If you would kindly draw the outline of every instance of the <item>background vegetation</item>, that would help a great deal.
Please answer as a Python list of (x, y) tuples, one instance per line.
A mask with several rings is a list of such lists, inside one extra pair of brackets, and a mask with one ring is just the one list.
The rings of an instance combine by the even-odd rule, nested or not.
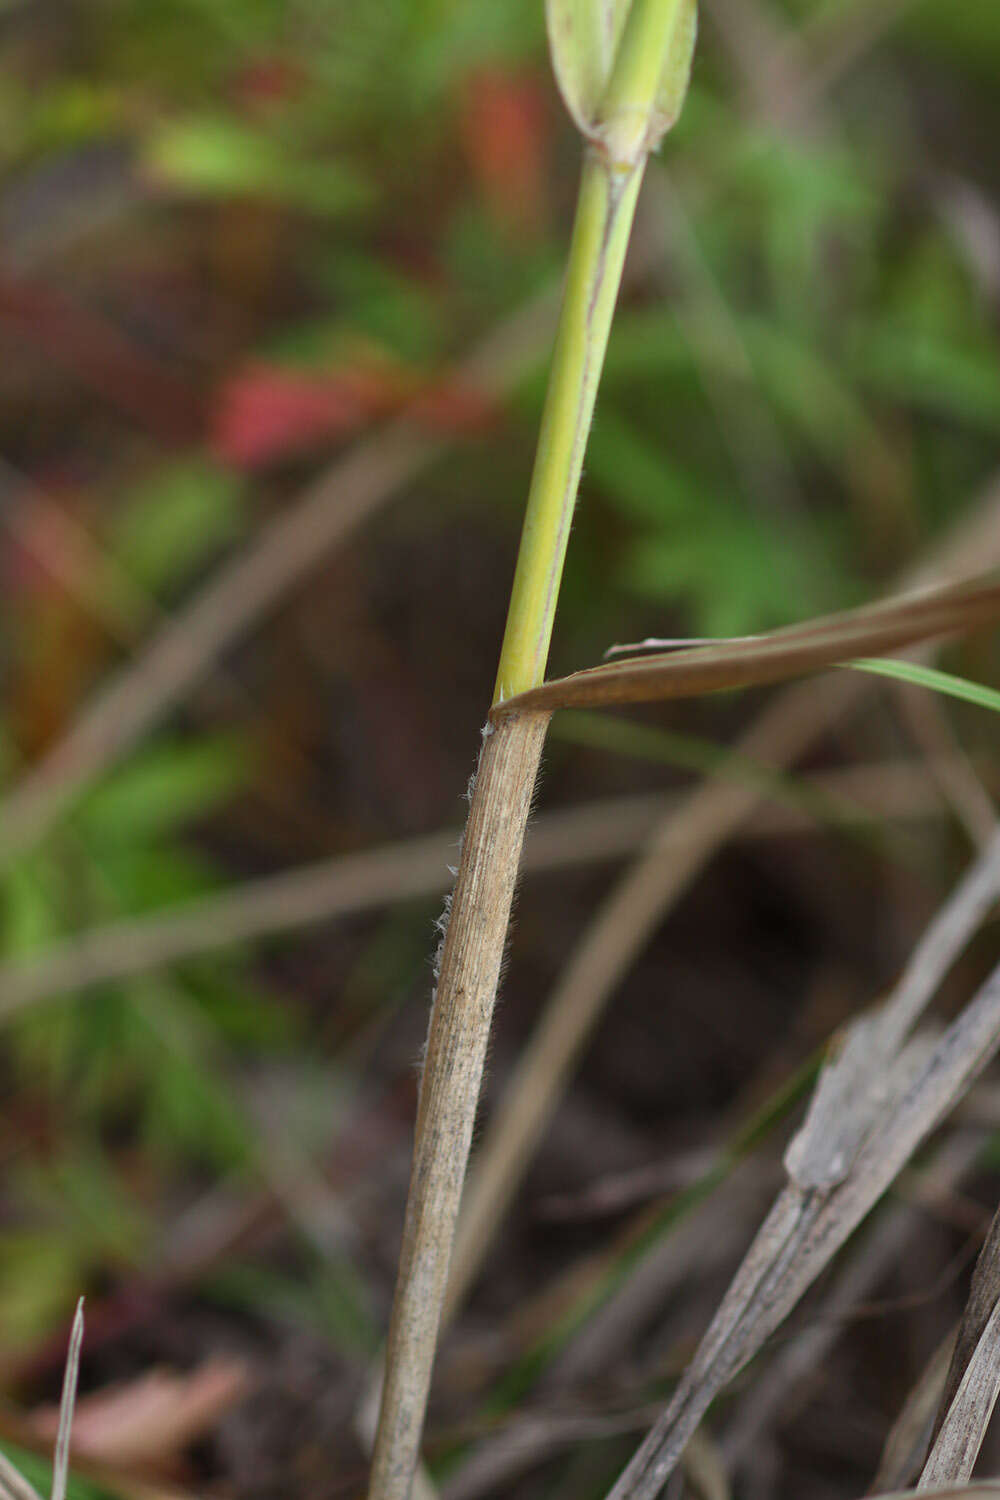
[[(88, 1293), (78, 1494), (360, 1495), (366, 1464), (354, 1417), (390, 1298), (430, 977), (431, 926), (448, 873), (405, 881), (407, 850), (390, 853), (369, 895), (303, 929), (217, 947), (215, 894), (276, 873), (453, 828), (492, 677), (544, 382), (551, 293), (564, 258), (579, 150), (549, 77), (537, 0), (298, 0), (10, 0), (0, 8), (0, 196), (2, 773), (10, 795), (59, 746), (109, 682), (151, 679), (144, 652), (263, 537), (272, 566), (304, 504), (344, 523), (254, 604), (200, 679), (118, 754), (99, 741), (93, 772), (57, 807), (61, 761), (36, 836), (1, 844), (0, 1434), (17, 1455), (47, 1451), (68, 1322), (80, 1291)], [(687, 110), (644, 188), (630, 276), (609, 352), (553, 649), (553, 672), (591, 663), (615, 639), (749, 633), (879, 594), (993, 485), (1000, 428), (999, 12), (992, 0), (707, 0)], [(831, 1030), (888, 985), (990, 816), (992, 722), (968, 705), (925, 707), (886, 683), (777, 792), (809, 819), (736, 840), (703, 874), (631, 966), (567, 1090), (469, 1304), (445, 1344), (427, 1447), (445, 1494), (601, 1495), (676, 1372), (756, 1226), (809, 1062)], [(891, 1422), (964, 1298), (966, 1267), (997, 1195), (994, 1099), (978, 1104), (978, 1168), (957, 1187), (923, 1195), (902, 1255), (874, 1277), (821, 1362), (726, 1461), (748, 1494), (863, 1494)], [(569, 714), (553, 729), (540, 813), (633, 793), (676, 795), (718, 762), (765, 699), (753, 693), (604, 721)], [(490, 1111), (575, 940), (616, 876), (570, 827), (561, 874), (528, 876), (488, 1079)], [(638, 1318), (599, 1321), (608, 1293), (670, 1237), (687, 1261)], [(127, 975), (81, 987), (79, 948), (59, 977), (23, 986), (75, 936), (115, 925)], [(873, 774), (851, 783), (867, 816), (817, 800), (812, 772), (861, 767), (913, 772), (910, 810), (896, 818)], [(185, 902), (194, 916), (188, 951), (159, 962), (145, 920)], [(715, 1150), (759, 1119), (751, 1168), (724, 1185), (703, 1176)], [(985, 636), (949, 653), (951, 668), (996, 684), (997, 646)], [(402, 443), (409, 467), (356, 495), (369, 466)], [(529, 1455), (515, 1479), (489, 1458), (505, 1435)], [(747, 1420), (740, 1389), (719, 1413), (720, 1430)], [(823, 1287), (792, 1331), (822, 1327)], [(989, 930), (966, 964), (981, 973), (996, 939)]]

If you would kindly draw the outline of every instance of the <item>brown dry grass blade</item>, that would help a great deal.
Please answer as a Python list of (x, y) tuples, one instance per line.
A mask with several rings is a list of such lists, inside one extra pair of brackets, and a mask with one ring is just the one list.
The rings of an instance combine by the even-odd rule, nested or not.
[(83, 1297), (78, 1301), (72, 1326), (59, 1410), (53, 1468), (51, 1500), (65, 1500), (69, 1476), (71, 1434), (76, 1400), (80, 1358), (84, 1334)]
[[(751, 1359), (884, 1192), (920, 1144), (937, 1125), (1000, 1045), (1000, 968), (909, 1076), (909, 1066), (895, 1069), (894, 1086), (885, 1090), (883, 1109), (844, 1180), (830, 1191), (789, 1184), (778, 1198), (734, 1280), (670, 1406), (609, 1495), (609, 1500), (654, 1500), (674, 1468), (689, 1437), (721, 1387)], [(901, 1058), (905, 1066), (912, 1062), (909, 1047)]]
[(790, 1177), (745, 1258), (670, 1405), (609, 1495), (609, 1500), (653, 1500), (676, 1465), (683, 1448), (718, 1391), (756, 1353), (880, 1197), (922, 1141), (935, 1128), (1000, 1045), (1000, 967), (962, 1013), (937, 1040), (906, 1040), (907, 1033), (1000, 886), (1000, 835), (937, 916), (890, 1001), (877, 1016), (859, 1019), (840, 1054), (821, 1078), (806, 1122), (785, 1158)]
[(985, 1480), (970, 1484), (955, 1483), (933, 1489), (896, 1491), (881, 1498), (883, 1500), (922, 1500), (995, 1500), (1000, 1494), (1000, 1480)]
[(803, 1188), (829, 1189), (845, 1179), (859, 1146), (883, 1107), (885, 1090), (890, 1086), (891, 1069), (902, 1063), (903, 1043), (969, 938), (1000, 895), (1000, 835), (998, 831), (926, 929), (887, 1005), (852, 1024), (838, 1056), (824, 1069), (810, 1103), (805, 1122), (786, 1151), (785, 1167), (793, 1181)]
[(607, 706), (679, 698), (776, 682), (860, 657), (894, 651), (917, 642), (970, 631), (1000, 620), (1000, 585), (993, 578), (977, 577), (941, 588), (907, 595), (748, 639), (606, 664), (551, 681), (494, 707), (494, 721), (523, 710), (550, 712), (558, 708)]
[(948, 1482), (963, 1482), (970, 1477), (1000, 1390), (1000, 1211), (992, 1223), (972, 1277), (970, 1294), (944, 1385), (930, 1453), (917, 1485), (921, 1491)]
[(971, 1279), (970, 1294), (954, 1344), (952, 1356), (942, 1388), (936, 1416), (931, 1433), (931, 1447), (935, 1444), (956, 1395), (965, 1371), (982, 1337), (1000, 1295), (1000, 1210), (991, 1223)]
[(4, 1454), (0, 1451), (0, 1500), (42, 1500), (37, 1491)]
[(906, 1399), (886, 1439), (870, 1493), (879, 1496), (916, 1480), (926, 1455), (954, 1349), (957, 1330), (956, 1326), (948, 1333), (935, 1350)]
[[(926, 1207), (947, 1198), (982, 1151), (985, 1131), (957, 1129), (951, 1132), (928, 1164), (910, 1176), (910, 1193), (887, 1205), (851, 1256), (846, 1257), (814, 1317), (779, 1349), (740, 1399), (734, 1418), (723, 1433), (722, 1448), (739, 1493), (741, 1468), (807, 1403), (828, 1364), (830, 1353), (860, 1308), (871, 1301), (880, 1282), (905, 1260), (911, 1245), (925, 1223)], [(873, 1485), (871, 1493), (904, 1488), (915, 1482), (925, 1456), (934, 1415), (954, 1341), (953, 1333), (945, 1348), (937, 1379), (929, 1397), (910, 1398), (888, 1444), (880, 1473), (886, 1472), (885, 1482)]]

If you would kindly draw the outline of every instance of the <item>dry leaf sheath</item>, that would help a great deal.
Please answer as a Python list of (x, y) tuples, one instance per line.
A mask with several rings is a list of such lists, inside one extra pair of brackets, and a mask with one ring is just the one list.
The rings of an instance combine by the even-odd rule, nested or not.
[(967, 1365), (918, 1484), (918, 1489), (933, 1489), (945, 1482), (966, 1483), (970, 1478), (1000, 1391), (1000, 1302), (995, 1302), (992, 1312)]
[(1000, 1390), (1000, 1212), (994, 1218), (974, 1271), (969, 1297), (945, 1379), (930, 1452), (917, 1487), (923, 1491), (946, 1483), (963, 1483), (969, 1479)]

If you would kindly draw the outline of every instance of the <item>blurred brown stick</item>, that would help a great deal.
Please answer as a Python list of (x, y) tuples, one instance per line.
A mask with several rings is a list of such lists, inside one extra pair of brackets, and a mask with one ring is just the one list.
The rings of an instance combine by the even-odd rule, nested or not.
[[(95, 984), (114, 981), (232, 946), (302, 929), (357, 912), (446, 890), (451, 878), (447, 865), (453, 860), (461, 830), (457, 829), (336, 858), (251, 881), (183, 906), (109, 924), (68, 938), (35, 957), (0, 965), (0, 1018), (41, 999), (76, 993)], [(529, 829), (522, 866), (524, 873), (537, 873), (619, 858), (639, 848), (658, 819), (678, 806), (679, 794), (653, 794), (606, 799), (538, 815)], [(894, 763), (851, 767), (803, 777), (800, 785), (835, 809), (836, 827), (860, 829), (883, 818), (912, 819), (938, 818), (948, 813), (924, 764)], [(805, 808), (764, 803), (752, 813), (743, 831), (750, 836), (765, 837), (809, 832), (821, 825)]]
[(900, 683), (895, 694), (901, 718), (908, 727), (945, 799), (952, 806), (957, 820), (964, 827), (973, 846), (982, 850), (991, 837), (996, 821), (996, 810), (992, 800), (959, 741), (941, 699), (934, 694)]

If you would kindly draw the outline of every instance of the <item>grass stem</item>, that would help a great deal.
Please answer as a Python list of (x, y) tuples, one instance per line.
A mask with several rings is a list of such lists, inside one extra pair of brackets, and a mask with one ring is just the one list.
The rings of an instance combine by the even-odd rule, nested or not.
[[(524, 833), (549, 715), (528, 712), (488, 727), (475, 782), (455, 890), (443, 941), (422, 1082), (401, 1259), (391, 1322), (369, 1500), (406, 1500), (411, 1493), (461, 1196)], [(493, 699), (494, 706), (543, 682), (565, 555), (588, 435), (647, 152), (659, 134), (646, 120), (625, 157), (600, 141), (586, 146), (557, 335)], [(642, 63), (639, 82), (652, 116), (655, 88), (671, 46), (679, 0), (634, 0), (621, 57), (629, 128), (633, 128), (635, 40), (644, 37), (659, 49)], [(609, 101), (620, 81), (617, 63), (610, 77)], [(647, 87), (647, 69), (656, 63), (654, 82)]]
[(422, 1081), (400, 1263), (386, 1355), (382, 1402), (373, 1460), (370, 1500), (407, 1500), (415, 1470), (454, 1233), (465, 1172), (523, 836), (547, 724), (547, 715), (520, 715), (486, 737), (481, 754), (450, 916), (443, 940)]
[(596, 150), (588, 149), (585, 155), (561, 312), (495, 689), (494, 702), (500, 702), (543, 681), (559, 587), (582, 465), (644, 163), (619, 173)]

